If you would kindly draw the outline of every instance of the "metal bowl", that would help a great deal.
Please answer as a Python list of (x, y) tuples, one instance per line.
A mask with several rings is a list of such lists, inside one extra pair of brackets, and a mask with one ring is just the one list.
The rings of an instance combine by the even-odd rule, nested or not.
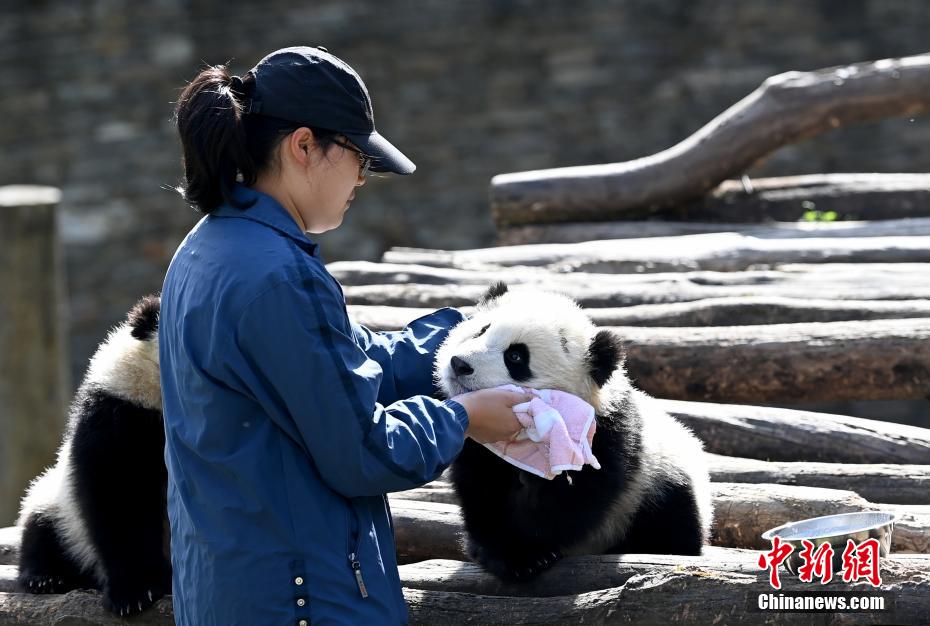
[(812, 518), (786, 524), (769, 530), (762, 534), (762, 538), (771, 541), (776, 535), (783, 541), (794, 546), (794, 550), (784, 562), (786, 568), (794, 575), (803, 561), (800, 557), (800, 551), (804, 548), (801, 542), (804, 538), (814, 544), (815, 549), (824, 543), (829, 543), (834, 551), (833, 560), (833, 571), (839, 571), (842, 566), (842, 554), (847, 545), (847, 540), (851, 539), (857, 544), (872, 537), (878, 540), (881, 558), (890, 555), (891, 541), (894, 524), (901, 516), (888, 512), (855, 512)]

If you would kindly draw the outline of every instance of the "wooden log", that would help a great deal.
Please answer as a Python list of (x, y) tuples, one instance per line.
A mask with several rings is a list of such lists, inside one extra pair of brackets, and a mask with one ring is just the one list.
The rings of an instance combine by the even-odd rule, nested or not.
[(732, 106), (685, 140), (659, 153), (628, 162), (501, 174), (491, 180), (491, 211), (497, 225), (566, 221), (590, 221), (649, 215), (658, 210), (702, 195), (729, 177), (740, 176), (751, 165), (777, 148), (838, 127), (892, 116), (921, 114), (930, 108), (930, 54), (898, 59), (890, 59), (810, 72), (790, 72), (769, 77), (758, 89)]
[[(719, 624), (814, 624), (810, 615), (779, 611), (757, 611), (760, 595), (767, 597), (776, 594), (764, 575), (732, 572), (709, 565), (650, 565), (642, 568), (621, 586), (578, 594), (539, 598), (473, 594), (464, 592), (404, 589), (411, 624), (666, 624), (696, 625)], [(925, 623), (930, 606), (927, 570), (891, 560), (885, 560), (882, 573), (888, 611), (826, 614), (822, 623), (863, 624), (886, 623), (909, 624)], [(835, 581), (825, 588), (802, 583), (785, 574), (782, 578), (783, 593), (795, 592), (833, 594), (844, 592), (875, 596), (878, 591), (862, 583), (850, 585)]]
[(668, 400), (656, 400), (660, 407), (690, 428), (704, 443), (706, 451), (717, 454), (775, 461), (800, 462), (930, 464), (930, 429), (852, 417), (768, 407), (717, 404)]
[(92, 591), (73, 591), (66, 594), (37, 595), (22, 593), (0, 593), (0, 626), (46, 626), (50, 625), (73, 626), (117, 626), (129, 623), (142, 626), (171, 626), (175, 624), (171, 597), (162, 598), (143, 614), (132, 618), (131, 623), (104, 610), (100, 594)]
[(930, 504), (930, 465), (862, 464), (798, 462), (773, 462), (710, 454), (708, 458), (711, 480), (715, 482), (746, 483), (764, 483), (815, 487), (853, 491), (867, 500), (896, 504)]
[(792, 403), (825, 401), (925, 399), (930, 393), (930, 318), (910, 319), (691, 328), (684, 332), (676, 328), (608, 327), (620, 337), (626, 351), (626, 370), (637, 387), (658, 398), (715, 402), (758, 403)]
[[(585, 311), (597, 326), (636, 326), (659, 327), (724, 326), (846, 321), (882, 319), (930, 318), (930, 300), (890, 301), (843, 301), (755, 296), (743, 297), (711, 298), (695, 301), (664, 304), (650, 304), (625, 307), (591, 308)], [(434, 310), (426, 308), (349, 305), (348, 310), (353, 319), (373, 330), (393, 330), (402, 328), (411, 321)], [(463, 314), (470, 315), (474, 307), (462, 307)]]
[(834, 212), (836, 220), (862, 220), (881, 229), (883, 220), (928, 217), (926, 208), (930, 199), (930, 175), (923, 173), (833, 173), (781, 177), (732, 180), (724, 181), (709, 193), (691, 202), (678, 203), (664, 211), (664, 218), (716, 222), (758, 222), (781, 221), (792, 222), (803, 220), (807, 211)]
[(402, 563), (431, 558), (464, 559), (464, 531), (461, 518), (460, 507), (456, 505), (400, 499), (391, 494), (391, 505), (398, 562)]
[[(930, 504), (930, 465), (869, 464), (808, 462), (780, 462), (707, 454), (707, 460), (711, 481), (728, 483), (773, 484), (814, 487), (852, 491), (868, 500), (894, 504)], [(459, 503), (451, 484), (444, 476), (422, 487), (401, 492), (403, 499), (454, 504)]]
[(930, 393), (930, 318), (911, 319), (692, 328), (685, 332), (675, 328), (608, 327), (621, 338), (626, 351), (626, 369), (635, 385), (657, 398), (714, 402), (759, 403), (792, 403), (825, 401), (925, 399)]
[(553, 290), (576, 291), (608, 288), (620, 290), (641, 285), (662, 285), (666, 288), (690, 284), (713, 286), (737, 285), (748, 286), (764, 284), (781, 286), (800, 285), (821, 287), (830, 285), (855, 286), (871, 283), (891, 283), (898, 289), (918, 288), (924, 285), (930, 269), (930, 263), (836, 263), (826, 264), (784, 263), (776, 269), (755, 269), (738, 272), (707, 270), (661, 272), (605, 273), (575, 271), (562, 273), (533, 267), (504, 267), (492, 269), (461, 269), (387, 262), (343, 261), (330, 264), (327, 269), (345, 287), (360, 286), (408, 285), (448, 287), (472, 285), (485, 287), (499, 281), (515, 286), (519, 285)]
[[(881, 300), (911, 300), (930, 299), (930, 285), (912, 283), (919, 279), (915, 276), (895, 279), (890, 273), (885, 273), (888, 281), (871, 280), (861, 275), (856, 283), (854, 274), (843, 274), (838, 270), (835, 282), (798, 277), (785, 283), (772, 282), (756, 272), (742, 272), (729, 274), (729, 283), (724, 273), (717, 273), (707, 281), (693, 282), (683, 278), (663, 280), (659, 282), (631, 282), (620, 287), (606, 284), (586, 286), (549, 282), (541, 283), (539, 287), (560, 292), (574, 299), (584, 308), (600, 308), (696, 301), (711, 298), (744, 297), (767, 297), (866, 301)], [(472, 306), (487, 289), (487, 285), (451, 285), (390, 284), (351, 286), (345, 287), (344, 292), (348, 305), (407, 307), (435, 309), (448, 306), (459, 307)]]
[[(826, 515), (857, 511), (890, 511), (902, 514), (902, 520), (896, 523), (892, 545), (894, 551), (930, 553), (930, 506), (914, 505), (873, 504), (850, 491), (809, 487), (765, 484), (711, 483), (715, 510), (711, 543), (715, 546), (758, 549), (768, 545), (760, 536), (767, 530), (788, 522)], [(432, 558), (466, 559), (463, 544), (464, 533), (458, 505), (410, 500), (416, 493), (400, 492), (389, 496), (394, 522), (399, 562), (407, 563)]]
[(16, 579), (18, 570), (17, 565), (0, 565), (0, 593), (14, 592), (17, 591)]
[(10, 565), (18, 563), (19, 557), (19, 549), (22, 531), (19, 527), (12, 526), (10, 527), (0, 528), (0, 565)]
[[(693, 221), (693, 216), (687, 221), (670, 221), (674, 216), (665, 216), (665, 220), (552, 223), (516, 225), (499, 229), (496, 241), (498, 246), (556, 243), (577, 243), (586, 241), (628, 239), (651, 237), (668, 237), (719, 232), (736, 232), (758, 237), (781, 238), (898, 236), (930, 235), (930, 219), (923, 217), (874, 221), (802, 221), (766, 222), (762, 225), (747, 222), (764, 220), (768, 214), (763, 210), (747, 210), (739, 203), (739, 222)], [(906, 205), (911, 212), (919, 210), (923, 216), (930, 201), (930, 187), (920, 193), (929, 197), (919, 202), (908, 201)], [(834, 210), (818, 208), (825, 203), (818, 201), (816, 210)], [(797, 204), (809, 202), (804, 199)]]
[[(759, 551), (707, 546), (701, 556), (632, 554), (622, 555), (598, 555), (566, 557), (531, 581), (507, 583), (486, 572), (477, 564), (451, 560), (430, 560), (399, 566), (401, 581), (405, 588), (435, 591), (447, 591), (497, 596), (542, 598), (576, 594), (622, 586), (635, 576), (666, 570), (701, 568), (709, 572), (724, 572), (762, 578), (766, 583), (769, 573), (758, 566)], [(882, 571), (903, 569), (930, 571), (930, 555), (892, 553), (890, 557), (881, 560)], [(790, 582), (796, 578), (782, 569), (781, 576), (782, 582)]]
[(60, 192), (55, 188), (26, 186), (0, 187), (0, 283), (3, 291), (0, 297), (0, 434), (0, 527), (14, 522), (25, 486), (46, 466), (52, 463), (65, 420), (69, 385), (63, 310), (65, 303), (61, 250), (57, 237), (56, 215)]
[[(564, 558), (531, 582), (512, 583), (504, 582), (486, 572), (476, 564), (446, 559), (433, 559), (399, 566), (401, 581), (404, 587), (413, 589), (462, 592), (517, 597), (548, 597), (580, 593), (619, 586), (634, 576), (656, 566), (709, 567), (735, 573), (767, 575), (756, 565), (760, 551), (706, 546), (701, 556), (632, 554), (620, 555), (593, 555)], [(930, 568), (930, 555), (906, 553), (894, 553), (889, 558), (893, 561), (912, 568)], [(17, 593), (15, 566), (0, 566), (0, 593)]]
[(736, 232), (720, 232), (684, 236), (590, 241), (566, 244), (540, 244), (452, 251), (404, 248), (397, 248), (387, 251), (382, 260), (389, 263), (406, 263), (441, 267), (489, 271), (501, 268), (522, 266), (548, 269), (557, 272), (625, 273), (705, 270), (731, 272), (764, 266), (772, 267), (794, 263), (925, 263), (930, 261), (930, 236), (763, 238)]
[(671, 399), (748, 403), (891, 399), (922, 399), (930, 395), (930, 318), (917, 319), (722, 327), (680, 329), (613, 327), (626, 347), (628, 372), (637, 386), (655, 397)]
[(720, 546), (759, 549), (772, 547), (769, 542), (761, 538), (762, 532), (788, 522), (833, 514), (862, 511), (885, 511), (898, 513), (903, 517), (895, 525), (892, 541), (892, 551), (930, 553), (930, 505), (914, 505), (873, 504), (851, 491), (785, 485), (732, 483), (712, 483), (715, 512), (712, 533), (712, 544)]
[[(570, 622), (603, 623), (609, 622), (707, 624), (718, 618), (725, 623), (758, 623), (759, 614), (752, 609), (759, 595), (772, 593), (766, 572), (757, 567), (758, 551), (707, 548), (703, 557), (667, 557), (659, 555), (617, 555), (566, 558), (531, 582), (505, 585), (473, 564), (439, 559), (399, 568), (412, 623), (445, 623), (451, 618), (454, 623), (563, 623), (563, 616)], [(127, 623), (105, 612), (97, 592), (76, 591), (63, 595), (39, 595), (0, 593), (0, 625), (35, 626), (50, 624), (110, 625)], [(888, 612), (879, 613), (885, 623), (918, 623), (928, 609), (928, 563), (926, 558), (895, 554), (881, 562), (883, 584), (881, 590), (893, 601)], [(171, 597), (163, 598), (144, 614), (131, 620), (133, 624), (156, 626), (174, 624)], [(810, 592), (813, 588), (783, 570), (780, 575), (784, 592)], [(854, 592), (872, 596), (878, 590), (835, 582), (819, 590), (824, 593)], [(798, 623), (795, 615), (772, 611), (765, 623)], [(848, 614), (843, 615), (843, 623), (853, 623), (857, 614), (874, 619), (876, 613)]]

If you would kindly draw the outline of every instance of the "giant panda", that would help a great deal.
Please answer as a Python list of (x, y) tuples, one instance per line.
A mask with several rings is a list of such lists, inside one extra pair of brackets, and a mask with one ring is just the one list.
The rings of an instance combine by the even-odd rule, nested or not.
[(526, 580), (538, 574), (563, 556), (606, 553), (644, 553), (698, 555), (707, 540), (712, 514), (708, 472), (701, 443), (681, 424), (662, 410), (651, 397), (633, 387), (623, 368), (621, 339), (608, 330), (599, 331), (574, 301), (564, 296), (536, 290), (511, 290), (497, 282), (480, 300), (473, 316), (454, 327), (436, 354), (434, 375), (445, 396), (507, 384), (540, 389), (557, 389), (582, 397), (595, 408), (597, 426), (592, 449), (602, 468), (585, 465), (582, 470), (562, 473), (550, 481), (517, 468), (469, 438), (451, 468), (451, 480), (463, 511), (468, 556), (503, 580)]
[(158, 361), (158, 320), (160, 300), (150, 295), (136, 304), (126, 321), (114, 328), (96, 351), (71, 406), (66, 430), (54, 465), (30, 483), (22, 502), (18, 523), (23, 528), (18, 579), (23, 590), (35, 593), (61, 593), (78, 588), (102, 589), (105, 607), (118, 615), (141, 612), (171, 590), (171, 573), (166, 504), (167, 474), (164, 459), (164, 437)]

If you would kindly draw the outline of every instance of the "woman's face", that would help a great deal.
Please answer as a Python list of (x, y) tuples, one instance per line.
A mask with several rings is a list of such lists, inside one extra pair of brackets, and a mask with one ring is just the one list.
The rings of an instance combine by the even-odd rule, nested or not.
[[(311, 130), (305, 127), (296, 130), (283, 140), (280, 149), (280, 162), (282, 166), (278, 173), (267, 180), (259, 179), (254, 186), (276, 198), (292, 216), (304, 232), (316, 234), (332, 230), (341, 224), (345, 213), (355, 196), (355, 189), (365, 183), (359, 155), (350, 149), (339, 145), (331, 145), (325, 152), (319, 145)], [(339, 142), (351, 145), (345, 138), (336, 136)]]
[[(365, 179), (361, 174), (361, 163), (358, 153), (338, 145), (332, 145), (326, 151), (314, 144), (306, 171), (306, 193), (295, 197), (297, 209), (303, 220), (306, 232), (317, 234), (331, 230), (339, 226), (355, 195), (355, 189), (365, 183)], [(340, 142), (349, 143), (345, 138), (340, 137)]]

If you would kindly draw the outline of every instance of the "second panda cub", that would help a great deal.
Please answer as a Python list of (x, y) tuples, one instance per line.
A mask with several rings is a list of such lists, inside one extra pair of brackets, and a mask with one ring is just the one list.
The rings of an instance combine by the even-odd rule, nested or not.
[(701, 444), (686, 428), (662, 410), (651, 397), (633, 387), (623, 368), (621, 342), (613, 332), (597, 329), (575, 302), (565, 296), (532, 290), (511, 291), (499, 282), (482, 297), (473, 316), (453, 329), (437, 354), (435, 372), (441, 388), (449, 397), (469, 391), (509, 384), (538, 389), (557, 389), (579, 396), (595, 407), (597, 426), (592, 449), (602, 468), (585, 467), (548, 480), (516, 468), (469, 438), (452, 468), (451, 477), (463, 511), (469, 557), (505, 581), (531, 578), (567, 554), (642, 553), (698, 555), (708, 537), (712, 514), (708, 473)]

